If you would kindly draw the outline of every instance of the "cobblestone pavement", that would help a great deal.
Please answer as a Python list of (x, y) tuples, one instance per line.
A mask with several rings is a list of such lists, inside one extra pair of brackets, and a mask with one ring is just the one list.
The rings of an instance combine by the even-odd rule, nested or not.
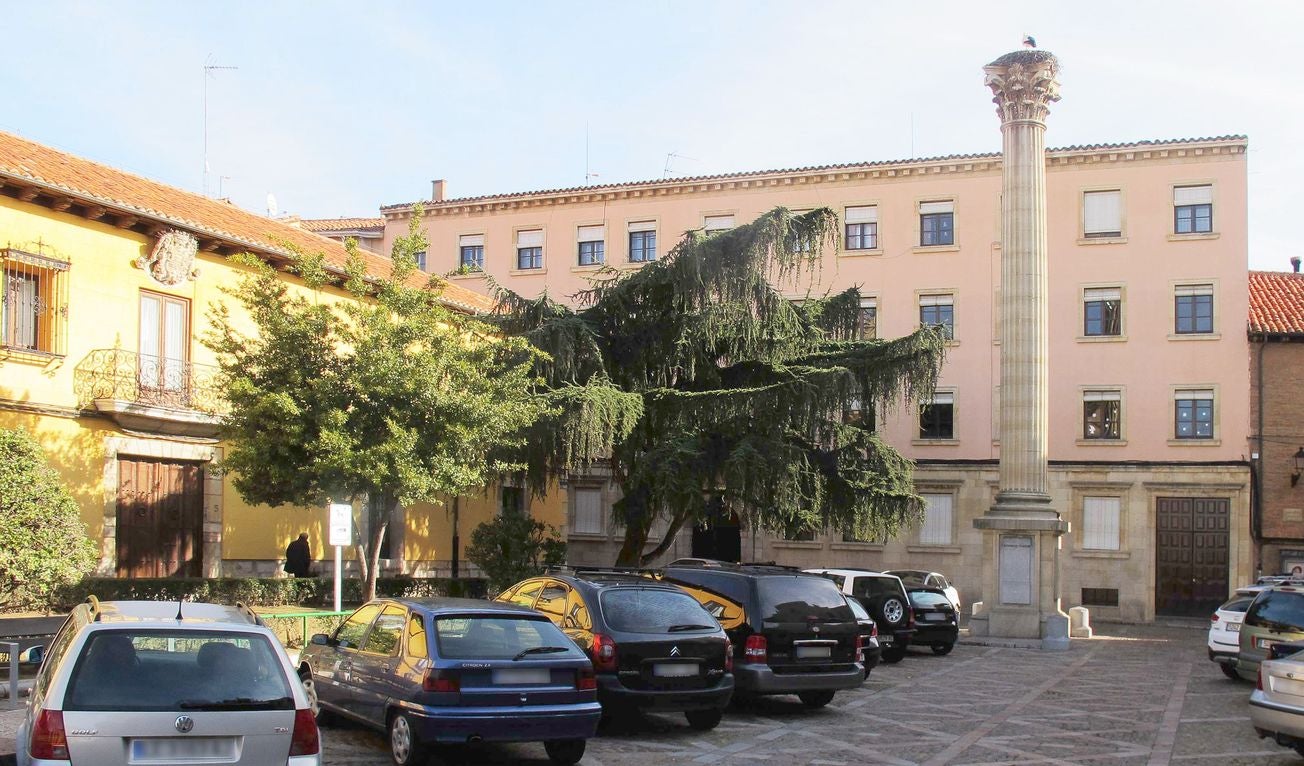
[[(860, 690), (840, 693), (826, 709), (808, 712), (793, 697), (778, 697), (731, 708), (719, 728), (706, 734), (690, 730), (680, 715), (650, 715), (604, 732), (590, 742), (583, 764), (597, 766), (668, 764), (898, 764), (1111, 764), (1300, 764), (1294, 752), (1256, 737), (1248, 720), (1249, 684), (1229, 681), (1205, 655), (1206, 624), (1199, 620), (1188, 626), (1099, 626), (1095, 640), (1076, 641), (1067, 653), (961, 644), (945, 658), (914, 651), (899, 665), (879, 666)], [(327, 764), (366, 766), (389, 763), (383, 736), (359, 728), (325, 729)], [(466, 764), (547, 764), (542, 745), (486, 746), (464, 754)]]

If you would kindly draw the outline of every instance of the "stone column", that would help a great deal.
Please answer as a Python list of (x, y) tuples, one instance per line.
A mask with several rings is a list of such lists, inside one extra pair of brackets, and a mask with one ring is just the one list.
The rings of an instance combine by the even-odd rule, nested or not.
[(994, 506), (974, 524), (984, 532), (984, 611), (971, 622), (973, 632), (1019, 638), (1041, 638), (1046, 648), (1068, 647), (1068, 621), (1059, 608), (1059, 538), (1068, 527), (1052, 506), (1047, 487), (1048, 435), (1047, 338), (1047, 239), (1045, 175), (1045, 119), (1051, 103), (1058, 100), (1058, 61), (1049, 51), (1025, 50), (1005, 55), (983, 68), (1002, 122), (1003, 150), (1001, 293), (1000, 483)]

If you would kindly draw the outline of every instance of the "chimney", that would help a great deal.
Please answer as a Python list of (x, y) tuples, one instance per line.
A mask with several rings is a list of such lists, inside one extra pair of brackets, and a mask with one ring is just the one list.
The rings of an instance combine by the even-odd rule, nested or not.
[(1301, 267), (1301, 256), (1294, 256), (1290, 258), (1290, 262), (1294, 273), (1300, 273)]
[(445, 197), (445, 187), (446, 181), (443, 179), (437, 179), (432, 181), (432, 193), (431, 200), (435, 202), (443, 201)]

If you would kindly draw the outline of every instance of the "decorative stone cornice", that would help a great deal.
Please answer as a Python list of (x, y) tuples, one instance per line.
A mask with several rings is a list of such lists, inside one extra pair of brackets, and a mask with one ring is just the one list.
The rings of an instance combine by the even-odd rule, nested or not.
[(998, 105), (997, 113), (1004, 124), (1014, 121), (1030, 121), (1043, 122), (1049, 112), (1049, 104), (1060, 99), (1058, 79), (1059, 65), (1055, 56), (1049, 52), (1037, 50), (1025, 50), (1009, 53), (984, 67), (987, 85), (995, 95), (993, 102)]

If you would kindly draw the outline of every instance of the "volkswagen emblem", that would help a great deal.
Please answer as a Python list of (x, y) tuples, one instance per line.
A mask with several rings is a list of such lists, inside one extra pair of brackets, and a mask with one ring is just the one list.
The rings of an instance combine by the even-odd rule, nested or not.
[(670, 651), (670, 656), (675, 657), (680, 656), (680, 650), (677, 645), (672, 647)]
[(175, 722), (175, 727), (179, 733), (188, 733), (193, 729), (194, 723), (193, 719), (185, 714), (177, 718)]

